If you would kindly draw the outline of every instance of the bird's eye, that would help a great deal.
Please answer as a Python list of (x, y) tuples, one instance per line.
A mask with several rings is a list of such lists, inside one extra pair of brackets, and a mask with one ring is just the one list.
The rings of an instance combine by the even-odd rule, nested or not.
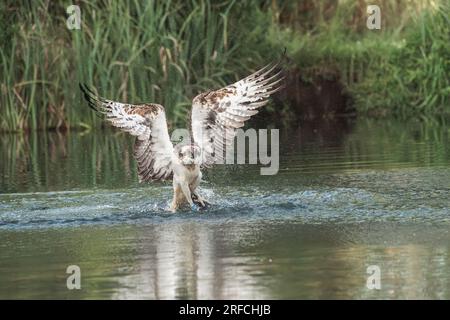
[(183, 156), (182, 152), (178, 152), (180, 153), (178, 154), (181, 159)]

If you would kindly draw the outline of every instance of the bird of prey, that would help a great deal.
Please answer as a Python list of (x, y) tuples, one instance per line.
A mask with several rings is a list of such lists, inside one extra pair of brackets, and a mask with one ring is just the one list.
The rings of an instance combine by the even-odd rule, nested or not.
[(173, 199), (169, 210), (174, 212), (183, 204), (187, 202), (193, 210), (203, 208), (209, 203), (196, 191), (202, 177), (201, 168), (208, 167), (223, 160), (223, 152), (228, 144), (233, 143), (237, 128), (244, 126), (244, 122), (257, 113), (259, 108), (267, 104), (271, 95), (282, 88), (284, 78), (281, 60), (271, 63), (243, 79), (220, 89), (200, 93), (193, 99), (190, 123), (191, 141), (173, 145), (169, 136), (166, 120), (165, 110), (163, 106), (155, 103), (131, 104), (112, 101), (96, 95), (92, 89), (80, 84), (80, 88), (90, 107), (100, 114), (114, 126), (136, 137), (134, 147), (134, 156), (137, 162), (139, 178), (140, 182), (173, 179)]

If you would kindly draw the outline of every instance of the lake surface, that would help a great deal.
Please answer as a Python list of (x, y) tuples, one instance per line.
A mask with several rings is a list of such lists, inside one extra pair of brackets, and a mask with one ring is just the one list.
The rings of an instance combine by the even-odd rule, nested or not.
[[(372, 121), (362, 119), (357, 121), (351, 120), (308, 122), (280, 132), (281, 149), (279, 174), (261, 177), (258, 165), (221, 166), (205, 172), (202, 192), (214, 205), (205, 212), (182, 211), (171, 215), (166, 209), (172, 195), (171, 183), (139, 185), (132, 155), (131, 138), (112, 130), (63, 134), (38, 132), (32, 135), (0, 135), (0, 298), (117, 299), (214, 299), (381, 299), (450, 298), (450, 129), (443, 123)], [(81, 269), (81, 290), (68, 290), (66, 268), (75, 264)], [(380, 289), (368, 289), (369, 265), (380, 269)]]

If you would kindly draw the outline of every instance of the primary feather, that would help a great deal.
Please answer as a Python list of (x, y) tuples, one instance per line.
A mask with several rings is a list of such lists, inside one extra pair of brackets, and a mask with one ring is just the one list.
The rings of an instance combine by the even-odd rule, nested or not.
[(158, 104), (149, 103), (136, 105), (117, 102), (105, 99), (97, 95), (90, 89), (86, 86), (80, 85), (82, 91), (91, 108), (101, 114), (114, 126), (136, 137), (134, 148), (134, 157), (136, 158), (138, 166), (138, 173), (140, 181), (163, 180), (168, 179), (172, 174), (171, 158), (173, 153), (173, 145), (170, 139), (168, 132), (164, 107)]
[(244, 122), (250, 119), (250, 117), (258, 113), (258, 109), (268, 103), (270, 95), (278, 91), (283, 87), (282, 83), (284, 79), (283, 71), (280, 67), (281, 59), (279, 62), (270, 64), (241, 80), (218, 90), (205, 92), (196, 96), (193, 100), (191, 119), (191, 128), (193, 139), (202, 149), (202, 165), (208, 166), (223, 160), (223, 152), (228, 144), (232, 143), (236, 133), (236, 129), (244, 126)]

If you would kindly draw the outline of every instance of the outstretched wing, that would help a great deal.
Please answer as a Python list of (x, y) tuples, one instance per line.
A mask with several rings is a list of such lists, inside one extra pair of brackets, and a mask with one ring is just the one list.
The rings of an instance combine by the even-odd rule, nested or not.
[(97, 112), (104, 115), (111, 124), (136, 137), (134, 148), (134, 157), (136, 158), (138, 166), (138, 173), (140, 181), (163, 180), (169, 178), (172, 174), (172, 167), (171, 160), (173, 152), (173, 145), (169, 137), (164, 107), (157, 104), (144, 104), (134, 105), (111, 101), (98, 96), (89, 88), (80, 84), (80, 88), (89, 104), (89, 106)]
[(205, 92), (196, 96), (193, 100), (191, 119), (191, 128), (193, 139), (202, 148), (202, 165), (207, 166), (223, 161), (223, 152), (227, 146), (233, 142), (236, 133), (236, 129), (244, 126), (244, 122), (257, 113), (259, 108), (267, 104), (271, 95), (281, 89), (284, 80), (283, 71), (280, 66), (281, 60), (276, 63), (272, 63), (259, 70), (247, 77), (235, 83), (218, 90)]

